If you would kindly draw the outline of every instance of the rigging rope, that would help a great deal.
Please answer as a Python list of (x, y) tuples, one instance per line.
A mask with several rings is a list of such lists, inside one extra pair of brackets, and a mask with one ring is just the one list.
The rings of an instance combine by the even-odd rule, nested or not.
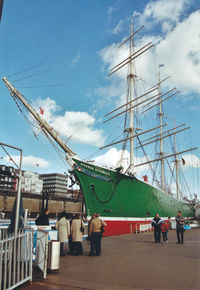
[(16, 75), (21, 74), (27, 71), (31, 70), (44, 64), (44, 62), (39, 64), (38, 64), (30, 67), (21, 71), (14, 73), (6, 77), (8, 78), (12, 77)]
[[(19, 103), (14, 95), (11, 95), (13, 98), (19, 110), (22, 114), (25, 119), (28, 123), (30, 125), (38, 129), (40, 128), (41, 130), (41, 128), (37, 122), (30, 113), (29, 115), (37, 125), (37, 126), (27, 118), (27, 117), (24, 113)], [(64, 167), (66, 170), (67, 166), (66, 168), (66, 163), (65, 159), (61, 154), (59, 150), (53, 142), (51, 138), (50, 139), (50, 135), (46, 135), (47, 133), (42, 130), (41, 131), (48, 139), (52, 145), (54, 149), (57, 153), (60, 158), (64, 164), (65, 165)], [(54, 156), (53, 155), (54, 159), (56, 159), (58, 162), (58, 159)], [(43, 146), (45, 145), (40, 142)], [(37, 137), (36, 139), (39, 141)], [(35, 135), (34, 135), (35, 137), (37, 136)], [(46, 146), (45, 147), (46, 149)], [(52, 153), (51, 154), (52, 156)]]
[(8, 152), (7, 151), (1, 143), (0, 145), (6, 154), (9, 156), (11, 162), (12, 161), (15, 165), (19, 170), (19, 167), (15, 162)]
[(50, 87), (59, 86), (63, 86), (68, 85), (63, 83), (61, 84), (52, 84), (42, 85), (28, 86), (24, 86), (20, 87), (19, 85), (18, 89), (31, 88), (37, 88)]

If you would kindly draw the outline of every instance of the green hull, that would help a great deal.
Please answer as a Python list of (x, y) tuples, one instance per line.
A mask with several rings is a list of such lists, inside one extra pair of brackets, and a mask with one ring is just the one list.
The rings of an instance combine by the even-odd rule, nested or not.
[(132, 217), (145, 218), (154, 216), (157, 212), (164, 217), (172, 217), (176, 216), (178, 210), (182, 210), (185, 217), (194, 217), (194, 211), (190, 205), (167, 194), (149, 184), (132, 177), (122, 174), (117, 171), (113, 171), (74, 159), (76, 164), (73, 172), (80, 184), (84, 196), (87, 215), (90, 215), (94, 212), (99, 212), (101, 216), (112, 217)]

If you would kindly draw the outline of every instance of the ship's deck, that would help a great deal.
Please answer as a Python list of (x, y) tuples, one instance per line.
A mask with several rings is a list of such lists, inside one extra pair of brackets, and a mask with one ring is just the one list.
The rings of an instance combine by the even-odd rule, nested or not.
[(153, 241), (153, 232), (138, 234), (120, 236), (103, 238), (102, 243), (102, 257), (89, 257), (85, 256), (89, 253), (89, 246), (85, 241), (83, 242), (84, 256), (66, 256), (61, 258), (60, 271), (56, 274), (48, 274), (46, 280), (42, 280), (38, 278), (34, 280), (32, 285), (26, 285), (20, 288), (35, 289), (100, 289), (108, 289), (146, 289), (150, 290), (159, 289), (188, 289), (192, 290), (200, 289), (200, 229), (194, 229), (185, 231), (185, 243), (182, 245), (176, 245), (176, 234), (175, 230), (171, 230), (168, 235), (169, 240), (169, 244), (155, 244)]

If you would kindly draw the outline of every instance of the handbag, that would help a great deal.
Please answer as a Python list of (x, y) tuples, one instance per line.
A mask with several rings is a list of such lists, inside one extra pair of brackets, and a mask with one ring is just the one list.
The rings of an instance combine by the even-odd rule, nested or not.
[(103, 234), (105, 231), (104, 226), (101, 220), (101, 232), (100, 230), (102, 237), (103, 235)]
[(81, 225), (80, 230), (83, 234), (84, 232), (84, 228), (82, 224), (81, 222)]

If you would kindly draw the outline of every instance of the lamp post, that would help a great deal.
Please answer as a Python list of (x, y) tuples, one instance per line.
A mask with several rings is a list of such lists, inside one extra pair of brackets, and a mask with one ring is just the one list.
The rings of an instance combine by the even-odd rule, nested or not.
[[(15, 222), (14, 233), (16, 236), (18, 231), (19, 217), (20, 200), (21, 198), (21, 183), (22, 169), (21, 171), (22, 163), (22, 149), (16, 147), (3, 143), (0, 142), (0, 145), (3, 149), (4, 145), (6, 147), (12, 148), (12, 149), (20, 151), (20, 157), (19, 166), (18, 183), (18, 187), (16, 201), (16, 205)], [(5, 149), (4, 150), (5, 152)]]

